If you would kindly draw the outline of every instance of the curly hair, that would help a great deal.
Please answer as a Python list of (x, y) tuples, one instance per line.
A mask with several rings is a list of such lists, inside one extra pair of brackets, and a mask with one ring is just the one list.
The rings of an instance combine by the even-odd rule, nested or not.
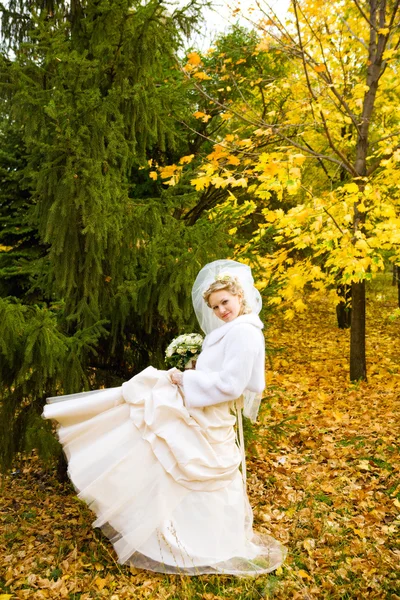
[(242, 299), (242, 304), (241, 309), (239, 315), (248, 314), (252, 312), (252, 311), (245, 298), (243, 289), (239, 282), (237, 278), (233, 276), (228, 275), (226, 276), (220, 277), (210, 284), (208, 288), (203, 292), (203, 297), (205, 301), (210, 308), (209, 299), (212, 293), (223, 290), (226, 290), (234, 296), (239, 295)]

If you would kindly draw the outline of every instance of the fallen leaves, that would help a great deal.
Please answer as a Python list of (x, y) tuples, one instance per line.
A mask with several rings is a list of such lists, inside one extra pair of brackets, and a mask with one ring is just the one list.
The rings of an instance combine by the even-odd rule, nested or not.
[(72, 487), (60, 485), (38, 462), (34, 456), (26, 458), (11, 476), (4, 478), (0, 512), (0, 600), (81, 599), (130, 600), (134, 599), (185, 600), (206, 600), (273, 597), (278, 600), (359, 598), (361, 589), (363, 597), (400, 599), (398, 534), (400, 506), (399, 405), (400, 373), (399, 322), (386, 320), (395, 305), (395, 290), (385, 286), (385, 306), (371, 290), (368, 336), (370, 382), (355, 385), (348, 382), (347, 349), (349, 332), (337, 330), (334, 312), (329, 303), (321, 301), (312, 305), (312, 312), (297, 317), (295, 322), (273, 320), (268, 330), (269, 346), (274, 341), (285, 350), (272, 358), (268, 370), (268, 393), (257, 429), (258, 438), (250, 444), (254, 452), (248, 458), (248, 489), (254, 512), (256, 530), (271, 534), (287, 545), (289, 552), (287, 561), (274, 575), (247, 580), (224, 576), (205, 576), (194, 579), (176, 576), (167, 577), (118, 564), (111, 545), (99, 531), (91, 528), (92, 514), (75, 496)]
[[(304, 597), (322, 598), (358, 597), (358, 591), (363, 588), (369, 598), (387, 598), (398, 589), (399, 574), (398, 547), (400, 484), (397, 474), (400, 466), (399, 445), (400, 374), (399, 369), (400, 349), (398, 345), (399, 326), (387, 325), (387, 317), (396, 301), (395, 292), (382, 283), (392, 299), (384, 311), (376, 299), (375, 290), (371, 288), (367, 352), (372, 374), (368, 383), (352, 384), (348, 382), (346, 358), (349, 332), (337, 330), (334, 311), (322, 301), (313, 304), (311, 313), (296, 318), (296, 323), (273, 322), (268, 331), (269, 340), (285, 347), (285, 352), (273, 358), (268, 373), (269, 390), (268, 405), (260, 425), (257, 463), (252, 462), (253, 477), (249, 481), (257, 522), (268, 526), (268, 531), (283, 541), (286, 535), (290, 550), (288, 562), (283, 566), (285, 578), (283, 598), (292, 597), (303, 588)], [(274, 436), (271, 422), (280, 422), (289, 415), (293, 416), (293, 431), (283, 429), (280, 436)], [(273, 518), (277, 506), (282, 511), (283, 519)], [(318, 591), (313, 592), (317, 581)]]

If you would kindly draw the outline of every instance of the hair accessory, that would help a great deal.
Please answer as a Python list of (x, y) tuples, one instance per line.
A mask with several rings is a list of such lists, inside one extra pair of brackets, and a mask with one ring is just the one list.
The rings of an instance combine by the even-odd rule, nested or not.
[(239, 283), (238, 278), (229, 274), (230, 273), (221, 273), (216, 276), (215, 281), (217, 281), (223, 283), (228, 283), (232, 282)]

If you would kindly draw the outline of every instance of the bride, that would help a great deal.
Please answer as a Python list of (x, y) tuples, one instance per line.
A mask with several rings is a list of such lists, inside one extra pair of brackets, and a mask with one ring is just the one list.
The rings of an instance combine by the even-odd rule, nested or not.
[[(101, 528), (113, 544), (120, 562), (159, 572), (193, 575), (220, 573), (242, 576), (268, 573), (281, 565), (285, 557), (285, 547), (266, 534), (255, 534), (252, 529), (252, 512), (246, 493), (246, 477), (241, 412), (255, 420), (264, 385), (265, 351), (262, 331), (263, 325), (258, 316), (261, 306), (261, 298), (254, 285), (250, 267), (234, 261), (218, 260), (205, 266), (198, 275), (192, 290), (193, 305), (201, 327), (207, 335), (195, 369), (181, 372), (176, 369), (162, 371), (149, 367), (118, 388), (51, 398), (44, 410), (44, 418), (57, 420), (59, 438), (68, 459), (68, 472), (80, 498), (85, 501), (97, 516), (92, 526)], [(235, 434), (236, 420), (239, 434)]]

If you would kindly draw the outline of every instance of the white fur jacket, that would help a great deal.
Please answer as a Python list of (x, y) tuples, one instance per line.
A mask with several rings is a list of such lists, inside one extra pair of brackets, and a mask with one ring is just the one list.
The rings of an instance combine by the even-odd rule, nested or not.
[(263, 325), (258, 316), (254, 314), (248, 314), (237, 317), (234, 321), (224, 324), (207, 335), (204, 341), (202, 351), (197, 361), (196, 370), (186, 370), (183, 375), (183, 390), (187, 407), (192, 408), (203, 407), (237, 399), (241, 396), (246, 389), (256, 393), (261, 393), (265, 386), (265, 343), (262, 331)]

